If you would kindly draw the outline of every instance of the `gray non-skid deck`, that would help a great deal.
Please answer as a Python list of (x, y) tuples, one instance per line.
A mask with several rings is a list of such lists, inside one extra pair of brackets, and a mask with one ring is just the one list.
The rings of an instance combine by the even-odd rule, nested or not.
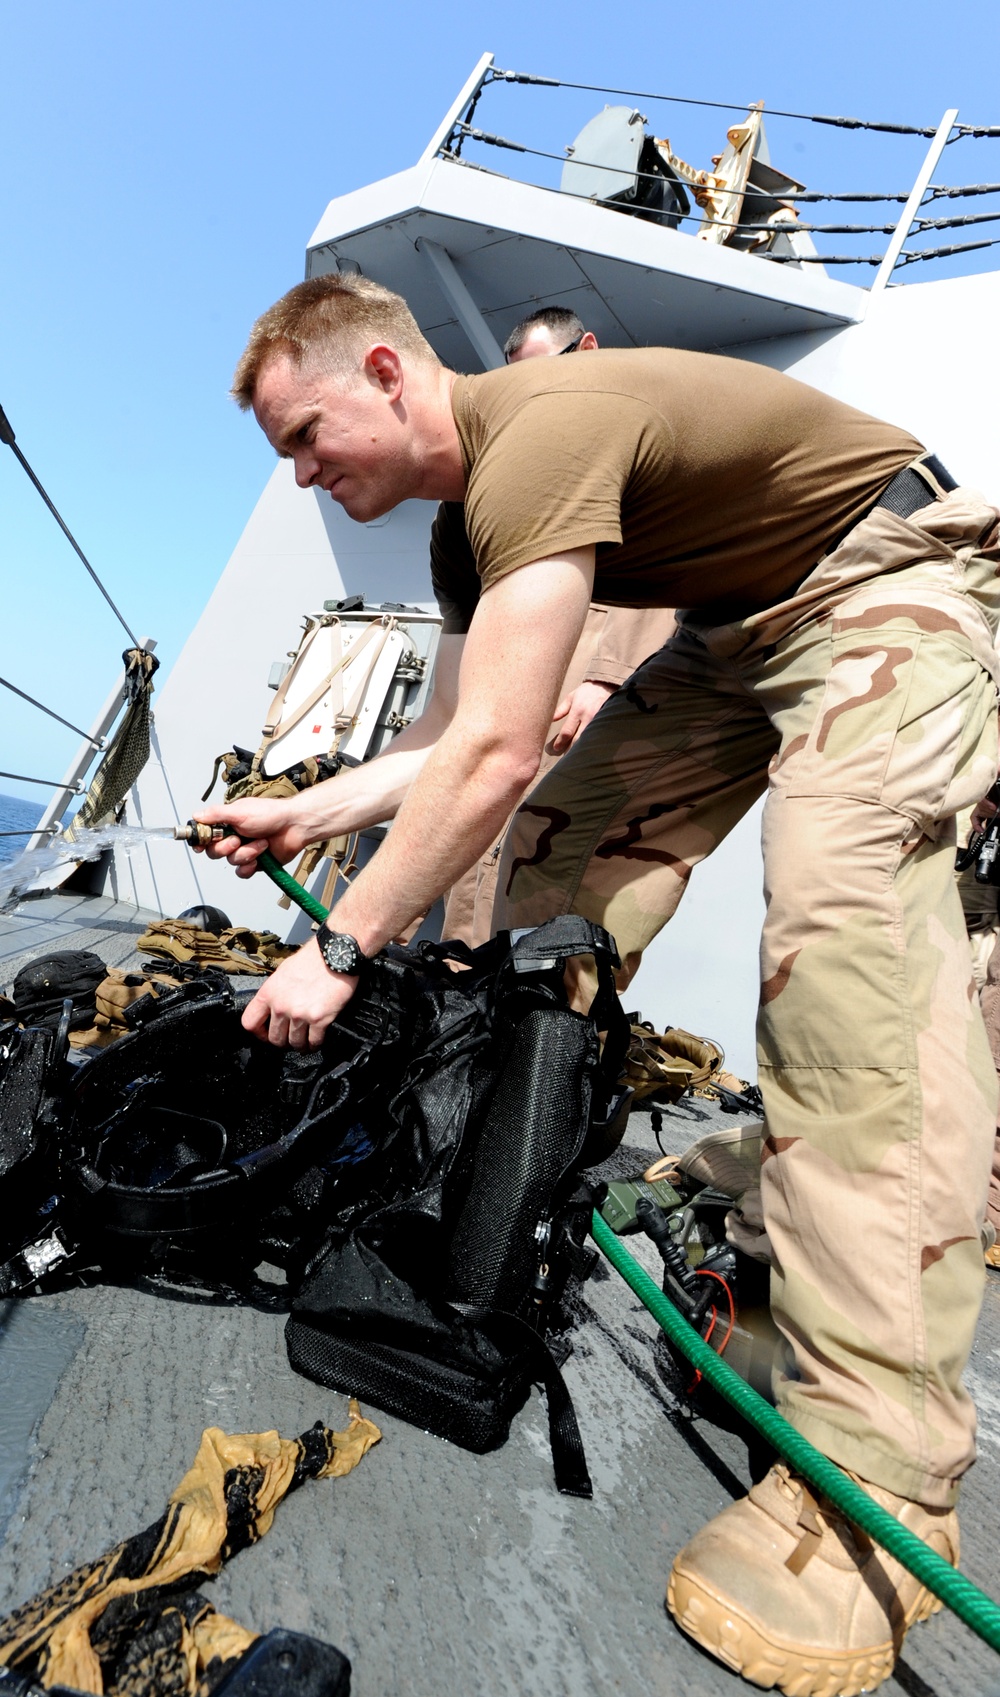
[[(663, 1611), (663, 1587), (673, 1554), (699, 1525), (747, 1487), (746, 1444), (683, 1410), (657, 1371), (657, 1326), (614, 1273), (604, 1269), (583, 1288), (574, 1353), (565, 1370), (576, 1404), (595, 1487), (591, 1503), (562, 1498), (552, 1484), (544, 1404), (534, 1393), (503, 1450), (478, 1458), (371, 1409), (384, 1438), (347, 1480), (310, 1483), (281, 1506), (268, 1537), (236, 1558), (208, 1589), (219, 1609), (261, 1632), (280, 1624), (334, 1641), (352, 1657), (355, 1697), (651, 1697), (732, 1697), (748, 1687), (681, 1637)], [(297, 1433), (317, 1419), (342, 1424), (347, 1401), (297, 1376), (287, 1367), (280, 1316), (190, 1305), (131, 1290), (96, 1286), (5, 1306), (0, 1322), (0, 1613), (154, 1518), (188, 1466), (204, 1426)], [(964, 1567), (972, 1579), (997, 1596), (995, 1521), (1000, 1489), (1000, 1276), (992, 1274), (969, 1377), (982, 1415), (981, 1457), (963, 1495)], [(143, 917), (113, 905), (53, 896), (0, 925), (0, 976), (8, 982), (26, 950), (81, 944), (125, 964)], [(889, 1694), (943, 1697), (960, 1689), (985, 1697), (1000, 1693), (1000, 1660), (950, 1616), (941, 1615), (911, 1633)], [(670, 1112), (663, 1142), (677, 1150), (719, 1120), (715, 1111), (693, 1102)], [(656, 1152), (648, 1116), (636, 1113), (613, 1169), (638, 1171)]]
[(0, 914), (0, 988), (8, 987), (23, 963), (42, 954), (60, 949), (87, 949), (98, 953), (111, 967), (144, 959), (135, 952), (135, 940), (158, 915), (108, 897), (59, 890), (22, 901), (13, 912)]

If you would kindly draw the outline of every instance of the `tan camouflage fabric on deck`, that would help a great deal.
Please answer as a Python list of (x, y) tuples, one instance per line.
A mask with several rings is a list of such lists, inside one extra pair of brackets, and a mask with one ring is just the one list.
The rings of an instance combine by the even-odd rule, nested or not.
[(878, 508), (823, 559), (787, 601), (742, 621), (716, 627), (685, 613), (676, 636), (632, 677), (518, 812), (500, 864), (497, 924), (530, 926), (570, 910), (602, 923), (615, 935), (627, 978), (649, 942), (675, 910), (692, 871), (766, 789), (763, 841), (768, 909), (762, 943), (758, 1055), (767, 1129), (761, 1173), (763, 1212), (773, 1251), (772, 1309), (794, 1352), (797, 1370), (774, 1387), (780, 1409), (821, 1451), (867, 1480), (929, 1505), (949, 1505), (974, 1454), (974, 1408), (960, 1380), (976, 1325), (984, 1275), (980, 1237), (997, 1107), (997, 1084), (970, 973), (969, 946), (953, 873), (956, 813), (986, 793), (996, 773), (997, 510), (963, 488), (903, 519)]
[(275, 1430), (252, 1434), (228, 1434), (216, 1427), (205, 1429), (195, 1459), (158, 1520), (97, 1559), (75, 1569), (0, 1622), (0, 1667), (15, 1670), (47, 1687), (58, 1685), (103, 1697), (208, 1697), (258, 1635), (218, 1612), (196, 1589), (234, 1555), (267, 1534), (282, 1498), (308, 1480), (342, 1477), (352, 1470), (382, 1435), (351, 1398), (347, 1429), (337, 1433), (319, 1423), (296, 1439), (283, 1439)]

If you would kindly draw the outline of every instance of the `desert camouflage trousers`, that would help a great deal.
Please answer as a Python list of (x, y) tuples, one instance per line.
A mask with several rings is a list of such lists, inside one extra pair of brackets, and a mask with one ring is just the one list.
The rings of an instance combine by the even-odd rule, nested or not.
[[(993, 948), (987, 963), (985, 983), (981, 991), (980, 1002), (996, 1071), (1000, 1079), (1000, 939)], [(996, 1230), (1000, 1241), (1000, 1114), (998, 1116), (987, 1202), (986, 1218)], [(988, 894), (993, 895), (992, 887), (987, 886)]]
[(879, 508), (826, 556), (786, 602), (737, 623), (713, 627), (686, 613), (676, 635), (633, 676), (518, 812), (500, 864), (497, 923), (530, 926), (569, 910), (604, 924), (616, 938), (627, 974), (676, 907), (692, 871), (766, 789), (763, 835), (766, 917), (762, 941), (758, 1057), (767, 1124), (761, 1178), (764, 1220), (773, 1250), (772, 1309), (796, 1362), (775, 1386), (779, 1408), (821, 1451), (866, 1479), (929, 1505), (949, 1505), (974, 1454), (975, 1413), (960, 1378), (973, 1340), (984, 1276), (980, 1237), (995, 1124), (997, 1084), (971, 977), (969, 948), (953, 871), (956, 813), (986, 793), (996, 773), (997, 512), (972, 490), (958, 490), (904, 520)]

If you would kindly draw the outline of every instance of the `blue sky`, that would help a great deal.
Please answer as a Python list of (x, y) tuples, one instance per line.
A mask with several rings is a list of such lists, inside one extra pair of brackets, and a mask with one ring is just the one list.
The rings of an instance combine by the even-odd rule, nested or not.
[[(1000, 11), (994, 0), (958, 0), (945, 10), (918, 0), (842, 0), (836, 8), (773, 0), (761, 11), (723, 0), (711, 8), (616, 9), (584, 4), (314, 6), (298, 9), (263, 0), (147, 0), (147, 4), (41, 0), (27, 7), (3, 0), (0, 99), (6, 162), (0, 183), (0, 397), (24, 451), (137, 632), (156, 634), (168, 668), (221, 571), (274, 462), (265, 441), (227, 397), (229, 378), (253, 317), (302, 274), (304, 245), (329, 198), (411, 164), (482, 51), (494, 50), (498, 64), (570, 80), (932, 125), (954, 104), (963, 122), (1000, 123), (996, 76)], [(108, 690), (122, 644), (120, 631), (7, 449), (0, 448), (0, 556), (4, 594), (0, 673), (78, 723), (89, 722)], [(817, 189), (908, 189), (926, 143), (774, 120), (768, 124), (774, 162)], [(605, 100), (601, 95), (497, 87), (484, 98), (476, 122), (558, 153)], [(0, 769), (57, 778), (73, 754), (76, 738), (3, 692)], [(726, 113), (638, 102), (680, 155), (701, 166), (723, 145)], [(950, 147), (939, 181), (1000, 181), (1000, 139)], [(927, 273), (996, 266), (997, 248)], [(0, 789), (38, 800), (45, 792), (0, 779)], [(483, 162), (520, 171), (515, 155), (491, 153)], [(863, 208), (838, 208), (846, 222), (867, 222)], [(876, 253), (886, 238), (871, 236), (858, 247)]]

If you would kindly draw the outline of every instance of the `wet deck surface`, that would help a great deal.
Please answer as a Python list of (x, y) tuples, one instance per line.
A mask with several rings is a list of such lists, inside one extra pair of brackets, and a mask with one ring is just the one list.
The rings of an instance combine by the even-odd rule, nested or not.
[[(583, 1287), (573, 1355), (566, 1367), (596, 1488), (592, 1503), (559, 1497), (552, 1482), (544, 1404), (534, 1393), (503, 1450), (478, 1458), (369, 1408), (385, 1437), (348, 1479), (308, 1484), (279, 1508), (272, 1531), (205, 1588), (219, 1609), (260, 1632), (281, 1624), (331, 1640), (352, 1658), (354, 1697), (652, 1697), (730, 1697), (751, 1689), (678, 1634), (662, 1608), (670, 1559), (691, 1534), (749, 1484), (745, 1442), (684, 1411), (657, 1370), (657, 1326), (613, 1271)], [(192, 1459), (204, 1426), (296, 1434), (317, 1420), (343, 1425), (347, 1400), (296, 1376), (286, 1363), (281, 1316), (189, 1305), (132, 1290), (96, 1287), (0, 1306), (0, 1613), (155, 1518)], [(992, 1274), (968, 1379), (981, 1411), (981, 1457), (962, 1496), (963, 1568), (986, 1591), (999, 1596), (995, 1528), (1000, 1479), (1000, 1275)], [(888, 1695), (1000, 1694), (1000, 1660), (950, 1615), (942, 1614), (911, 1633)], [(24, 950), (84, 945), (124, 965), (142, 922), (124, 909), (98, 915), (88, 903), (52, 896), (25, 908), (33, 933)], [(676, 1151), (723, 1119), (694, 1102), (672, 1111), (664, 1122), (663, 1145)], [(637, 1172), (657, 1153), (647, 1115), (635, 1114), (615, 1169)], [(21, 961), (8, 928), (0, 949), (7, 983)]]

